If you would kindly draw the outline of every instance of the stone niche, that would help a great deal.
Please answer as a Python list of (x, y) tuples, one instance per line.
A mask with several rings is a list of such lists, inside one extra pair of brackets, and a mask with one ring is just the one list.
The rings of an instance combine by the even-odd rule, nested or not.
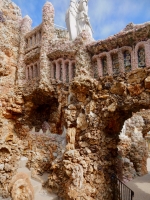
[(63, 129), (61, 115), (61, 109), (59, 108), (59, 104), (57, 99), (53, 97), (47, 97), (42, 94), (43, 95), (39, 95), (39, 94), (33, 97), (31, 102), (29, 101), (26, 102), (26, 111), (25, 111), (28, 117), (26, 118), (26, 122), (30, 128), (31, 128), (35, 127), (35, 131), (37, 132), (41, 129), (45, 132), (49, 129), (50, 132), (52, 133), (56, 133), (61, 134)]

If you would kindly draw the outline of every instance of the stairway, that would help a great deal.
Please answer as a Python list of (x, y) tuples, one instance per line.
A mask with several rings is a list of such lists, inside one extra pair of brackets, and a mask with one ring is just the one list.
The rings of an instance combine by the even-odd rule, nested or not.
[[(31, 172), (26, 166), (28, 160), (29, 159), (25, 157), (21, 157), (21, 159), (19, 163), (19, 167), (17, 171), (18, 173), (22, 172), (20, 173), (24, 173), (28, 175), (30, 179), (32, 185), (34, 189), (35, 196), (35, 200), (58, 200), (58, 196), (56, 194), (47, 192), (47, 191), (42, 188), (42, 183), (39, 181), (33, 178), (31, 178)], [(45, 178), (44, 177), (43, 175), (43, 182)], [(42, 177), (41, 178), (42, 180)]]

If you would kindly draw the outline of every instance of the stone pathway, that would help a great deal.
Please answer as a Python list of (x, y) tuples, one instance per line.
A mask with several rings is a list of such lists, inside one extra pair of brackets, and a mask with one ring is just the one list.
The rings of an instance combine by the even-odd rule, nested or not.
[[(26, 157), (22, 157), (19, 163), (19, 167), (17, 171), (19, 173), (24, 173), (28, 175), (29, 177), (34, 190), (35, 197), (34, 200), (57, 200), (59, 199), (57, 195), (53, 193), (50, 193), (43, 189), (45, 188), (42, 188), (42, 184), (41, 181), (38, 180), (31, 177), (31, 172), (26, 166), (26, 164), (28, 160)], [(45, 175), (41, 176), (40, 180), (41, 178), (44, 182), (46, 180), (47, 176), (47, 174), (46, 173)], [(0, 197), (0, 200), (11, 200), (11, 198), (3, 199), (5, 198)]]
[(149, 158), (147, 163), (147, 167), (149, 172), (147, 175), (140, 177), (137, 178), (127, 183), (126, 185), (134, 191), (134, 200), (150, 200), (150, 158)]

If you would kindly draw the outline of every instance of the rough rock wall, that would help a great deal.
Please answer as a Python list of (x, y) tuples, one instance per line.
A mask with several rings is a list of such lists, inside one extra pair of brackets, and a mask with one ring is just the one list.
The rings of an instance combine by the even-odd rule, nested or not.
[[(146, 118), (143, 121), (140, 116), (130, 120), (133, 133), (132, 141), (128, 144), (121, 140), (119, 143), (119, 135), (125, 121), (132, 116), (132, 112), (136, 112), (143, 108), (149, 108), (149, 69), (139, 69), (114, 79), (110, 75), (97, 80), (84, 76), (80, 75), (73, 80), (70, 86), (70, 100), (66, 109), (65, 110), (65, 115), (67, 131), (67, 144), (63, 159), (58, 165), (52, 166), (52, 172), (49, 178), (49, 186), (57, 190), (60, 196), (62, 196), (66, 199), (80, 199), (81, 197), (87, 199), (112, 199), (111, 176), (114, 173), (120, 175), (124, 169), (124, 178), (130, 179), (135, 175), (141, 175), (146, 173), (146, 161), (147, 155), (145, 145), (141, 132), (145, 132), (144, 129), (149, 130), (149, 125), (146, 129), (144, 125)], [(118, 158), (120, 155), (118, 149), (118, 143), (123, 150), (123, 152), (131, 161), (124, 159), (125, 164), (132, 164), (128, 162), (133, 162), (135, 166), (121, 166), (121, 171), (118, 171)], [(145, 156), (145, 157), (140, 158), (143, 151)], [(132, 124), (136, 124), (137, 126), (135, 130)], [(64, 180), (65, 186), (60, 185)], [(135, 136), (136, 132), (138, 134), (137, 139)], [(131, 149), (130, 154), (127, 148)], [(137, 140), (138, 136), (142, 139)]]
[[(46, 186), (55, 191), (66, 200), (75, 199), (107, 200), (112, 199), (111, 177), (112, 173), (117, 173), (118, 155), (118, 150), (117, 148), (119, 140), (118, 136), (122, 128), (124, 121), (141, 108), (149, 108), (150, 96), (149, 97), (150, 85), (150, 73), (148, 68), (134, 71), (127, 74), (123, 74), (117, 77), (109, 76), (104, 77), (97, 80), (92, 78), (92, 59), (91, 55), (87, 50), (86, 45), (92, 42), (88, 34), (84, 32), (73, 42), (67, 41), (67, 38), (56, 38), (54, 24), (54, 9), (51, 3), (46, 3), (43, 8), (43, 19), (41, 37), (41, 45), (38, 49), (38, 54), (33, 51), (25, 50), (26, 43), (25, 36), (31, 27), (31, 21), (28, 16), (21, 20), (20, 14), (16, 13), (17, 8), (8, 1), (3, 0), (0, 4), (3, 9), (4, 20), (0, 24), (2, 30), (7, 34), (1, 34), (1, 39), (6, 43), (1, 43), (2, 55), (1, 67), (2, 65), (1, 86), (2, 96), (0, 96), (1, 106), (1, 138), (2, 144), (8, 145), (1, 148), (4, 156), (8, 154), (11, 156), (9, 161), (5, 157), (1, 162), (1, 169), (4, 176), (3, 183), (6, 179), (6, 184), (1, 185), (3, 196), (7, 196), (8, 192), (6, 188), (17, 167), (15, 166), (21, 155), (26, 155), (29, 159), (28, 166), (35, 169), (36, 172), (41, 173), (49, 169), (50, 176)], [(50, 78), (51, 59), (65, 58), (76, 59), (76, 76), (70, 84), (65, 83), (59, 80), (55, 80)], [(32, 57), (40, 60), (40, 80), (31, 80), (26, 83), (25, 72), (26, 64), (32, 61)], [(62, 134), (63, 130), (66, 130), (66, 135), (67, 145), (64, 153), (64, 147), (61, 142), (61, 136), (54, 137), (50, 133), (43, 135), (48, 130), (52, 133)], [(14, 170), (7, 169), (10, 161), (10, 166), (14, 165)], [(19, 49), (19, 32), (21, 26), (20, 43), (20, 52)], [(18, 61), (18, 72), (16, 76), (17, 59)], [(7, 12), (8, 6), (10, 6), (9, 14)], [(9, 68), (9, 70), (4, 70), (4, 66)], [(58, 141), (52, 141), (58, 137)], [(55, 149), (59, 145), (63, 147)], [(11, 22), (14, 17), (16, 21)], [(15, 136), (17, 132), (19, 139)], [(17, 79), (17, 86), (14, 84)], [(14, 152), (17, 157), (13, 157)], [(41, 142), (42, 149), (39, 147)], [(13, 14), (11, 12), (12, 8)]]
[(0, 3), (1, 16), (0, 25), (0, 150), (1, 154), (0, 165), (0, 195), (5, 196), (9, 196), (8, 186), (10, 181), (12, 177), (15, 173), (17, 168), (17, 164), (20, 157), (18, 142), (17, 138), (14, 131), (14, 121), (17, 114), (21, 112), (21, 108), (22, 100), (21, 100), (18, 91), (18, 96), (15, 94), (16, 80), (17, 64), (19, 48), (20, 36), (20, 27), (21, 17), (20, 10), (15, 4), (10, 1), (6, 0), (1, 0)]

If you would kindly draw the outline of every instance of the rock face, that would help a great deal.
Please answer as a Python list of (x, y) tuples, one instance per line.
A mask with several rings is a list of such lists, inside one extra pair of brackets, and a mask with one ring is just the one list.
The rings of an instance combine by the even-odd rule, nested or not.
[(67, 31), (59, 30), (54, 25), (54, 6), (48, 1), (43, 7), (43, 17), (42, 24), (31, 30), (32, 20), (27, 16), (22, 18), (18, 7), (9, 0), (0, 0), (0, 6), (1, 10), (0, 17), (0, 120), (0, 195), (4, 197), (10, 196), (14, 199), (34, 199), (34, 193), (26, 177), (16, 178), (16, 173), (21, 155), (28, 157), (27, 167), (31, 169), (33, 177), (48, 172), (44, 186), (49, 190), (56, 192), (62, 199), (69, 200), (74, 199), (79, 200), (83, 199), (92, 200), (113, 200), (111, 177), (114, 172), (121, 180), (126, 181), (146, 173), (146, 166), (147, 152), (144, 137), (150, 131), (149, 120), (150, 97), (149, 90), (150, 65), (149, 23), (135, 26), (131, 25), (118, 34), (103, 41), (93, 42), (89, 34), (84, 31), (73, 41), (69, 40)]

